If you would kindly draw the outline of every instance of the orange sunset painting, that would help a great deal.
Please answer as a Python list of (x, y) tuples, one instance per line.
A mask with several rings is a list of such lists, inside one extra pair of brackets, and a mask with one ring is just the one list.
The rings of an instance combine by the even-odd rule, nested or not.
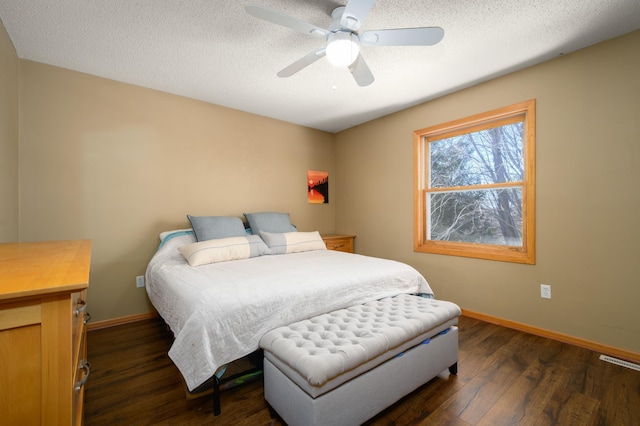
[(307, 175), (308, 191), (307, 195), (308, 203), (320, 204), (329, 202), (328, 177), (328, 172), (308, 170)]

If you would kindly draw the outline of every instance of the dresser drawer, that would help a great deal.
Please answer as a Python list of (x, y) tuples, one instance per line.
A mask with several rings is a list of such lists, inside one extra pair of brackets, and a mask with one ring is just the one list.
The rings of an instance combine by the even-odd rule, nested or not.
[(341, 235), (334, 234), (330, 235), (323, 235), (322, 238), (328, 250), (332, 250), (345, 252), (352, 253), (354, 252), (354, 240), (355, 236), (345, 235)]

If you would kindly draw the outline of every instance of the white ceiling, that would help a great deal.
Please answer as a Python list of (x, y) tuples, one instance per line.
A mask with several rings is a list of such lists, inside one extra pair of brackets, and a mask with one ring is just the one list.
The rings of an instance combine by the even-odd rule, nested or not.
[[(200, 100), (331, 132), (336, 132), (483, 81), (640, 29), (640, 0), (377, 0), (359, 30), (437, 26), (446, 30), (443, 41), (431, 47), (364, 47), (363, 55), (375, 77), (375, 83), (360, 88), (346, 69), (335, 69), (323, 58), (289, 78), (278, 78), (277, 72), (302, 56), (324, 45), (324, 39), (308, 36), (255, 18), (244, 11), (245, 1), (227, 0), (0, 0), (0, 15), (19, 57)], [(254, 4), (273, 9), (324, 28), (330, 24), (330, 12), (347, 0), (251, 0)]]

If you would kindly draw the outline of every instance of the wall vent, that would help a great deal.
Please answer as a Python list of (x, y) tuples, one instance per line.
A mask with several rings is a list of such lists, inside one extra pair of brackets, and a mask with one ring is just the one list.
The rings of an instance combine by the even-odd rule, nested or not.
[(601, 360), (614, 364), (631, 369), (635, 370), (640, 371), (640, 365), (630, 362), (622, 360), (612, 357), (604, 355), (600, 355), (600, 360)]

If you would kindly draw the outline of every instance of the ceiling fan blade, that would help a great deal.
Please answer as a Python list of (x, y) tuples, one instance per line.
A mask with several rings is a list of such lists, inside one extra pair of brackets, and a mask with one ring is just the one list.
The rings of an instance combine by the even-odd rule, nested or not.
[(325, 29), (287, 15), (255, 5), (249, 4), (245, 6), (245, 11), (251, 15), (260, 19), (262, 19), (275, 24), (283, 26), (302, 33), (318, 37), (327, 35), (329, 31)]
[(421, 27), (419, 28), (398, 29), (378, 30), (366, 31), (360, 37), (360, 41), (363, 46), (424, 46), (436, 44), (442, 40), (444, 36), (444, 30), (439, 27)]
[(277, 76), (282, 78), (289, 77), (321, 58), (325, 56), (326, 50), (323, 46), (323, 48), (311, 52), (278, 72)]
[(373, 75), (361, 54), (360, 54), (356, 60), (353, 64), (349, 66), (349, 70), (352, 74), (358, 85), (362, 87), (367, 86), (373, 83), (374, 79)]
[(353, 31), (357, 31), (360, 27), (376, 0), (349, 0), (346, 6), (340, 21), (341, 25)]

